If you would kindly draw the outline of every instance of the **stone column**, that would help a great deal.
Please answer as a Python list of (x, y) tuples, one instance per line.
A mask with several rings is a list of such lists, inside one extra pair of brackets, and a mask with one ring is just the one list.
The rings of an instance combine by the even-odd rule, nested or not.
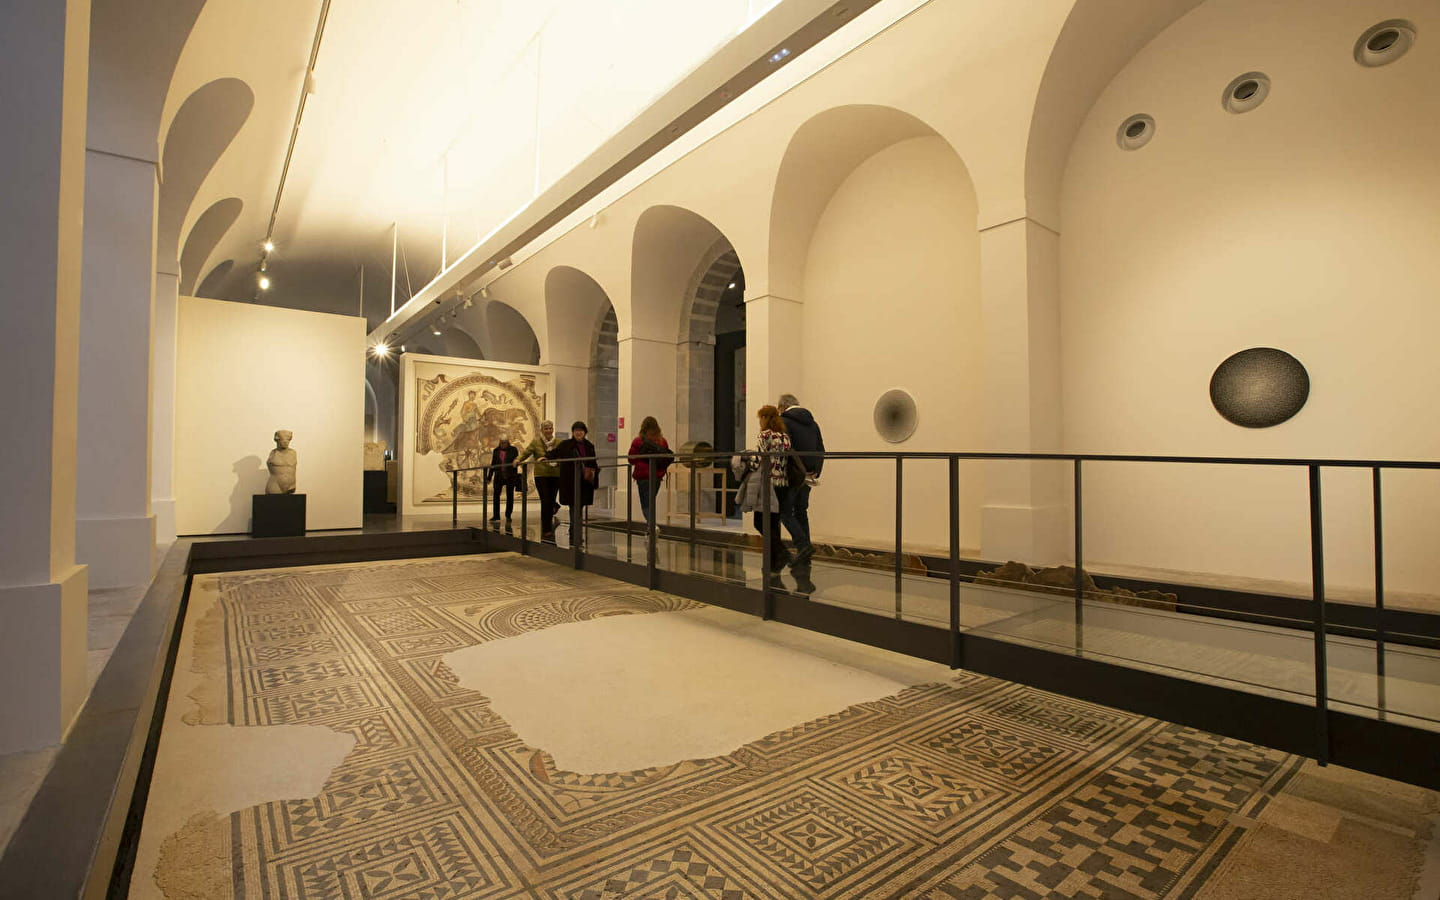
[(804, 397), (802, 353), (803, 305), (798, 301), (772, 295), (745, 298), (746, 348), (746, 399), (744, 411), (745, 435), (753, 434), (753, 416), (760, 406), (776, 403), (781, 393), (791, 393)]
[[(175, 539), (174, 458), (174, 417), (178, 309), (178, 272), (157, 272), (155, 276), (151, 353), (151, 417), (150, 500), (154, 521), (155, 541), (168, 544)], [(393, 446), (393, 436), (385, 439)], [(393, 432), (393, 411), (390, 424)]]
[[(653, 414), (661, 423), (673, 423), (676, 419), (676, 381), (675, 342), (623, 336), (619, 339), (619, 394), (618, 417), (624, 424), (618, 426), (617, 443), (621, 452), (628, 450), (631, 437), (645, 416)], [(640, 519), (640, 511), (632, 490), (617, 490), (616, 515), (623, 516), (626, 504), (635, 502), (634, 517)]]
[(78, 560), (89, 566), (91, 587), (119, 587), (145, 584), (150, 579), (156, 527), (150, 511), (151, 387), (151, 317), (155, 278), (156, 162), (119, 155), (92, 146), (86, 153), (84, 259), (81, 303), (76, 542)]
[(0, 686), (0, 754), (43, 747), (63, 740), (86, 694), (87, 632), (87, 571), (75, 561), (75, 490), (76, 416), (89, 22), (89, 0), (14, 0), (0, 7), (0, 116), (13, 138), (0, 145), (0, 169), (6, 173), (5, 191), (0, 191), (0, 270), (5, 272), (8, 300), (0, 304), (0, 332), (7, 336), (7, 351), (0, 355), (0, 382), (7, 386), (6, 429), (13, 439), (3, 458), (5, 500), (0, 505)]
[[(1058, 287), (1058, 234), (1031, 219), (1023, 218), (981, 231), (982, 316), (984, 337), (985, 407), (985, 449), (1024, 452), (1059, 451), (1062, 439)], [(995, 461), (985, 465), (981, 558), (1048, 565), (1069, 559), (1068, 542), (1067, 464), (1060, 462)]]
[[(597, 454), (604, 455), (614, 451), (605, 445), (602, 434), (597, 433), (595, 424), (588, 419), (591, 374), (589, 365), (562, 363), (543, 363), (554, 377), (554, 392), (551, 399), (549, 417), (554, 421), (557, 436), (563, 439), (569, 437), (571, 424), (578, 420), (586, 422), (591, 429), (589, 437), (596, 446)], [(602, 474), (601, 480), (597, 485), (597, 489), (614, 482)], [(602, 497), (596, 496), (597, 505), (602, 503)]]

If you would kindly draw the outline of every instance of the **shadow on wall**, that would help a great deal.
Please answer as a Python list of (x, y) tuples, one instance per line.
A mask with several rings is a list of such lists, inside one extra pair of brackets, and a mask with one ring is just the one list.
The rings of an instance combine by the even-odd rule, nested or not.
[(228, 533), (249, 532), (251, 525), (250, 518), (253, 495), (263, 493), (268, 479), (268, 472), (259, 456), (250, 455), (237, 460), (231, 468), (237, 479), (230, 498), (230, 513), (212, 529), (212, 533)]

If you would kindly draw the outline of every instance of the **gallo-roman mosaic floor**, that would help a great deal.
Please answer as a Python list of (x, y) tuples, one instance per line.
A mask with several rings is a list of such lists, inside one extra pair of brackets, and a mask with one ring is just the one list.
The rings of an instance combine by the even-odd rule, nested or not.
[[(734, 629), (785, 645), (787, 628), (526, 558), (504, 555), (197, 576), (131, 889), (131, 897), (360, 898), (965, 898), (1433, 898), (1440, 895), (1438, 795), (1353, 772), (1322, 768), (1277, 751), (967, 673), (936, 669), (933, 678), (747, 740), (726, 753), (617, 772), (564, 772), (544, 746), (530, 746), (483, 692), (464, 685), (445, 657), (478, 645), (561, 627), (617, 616), (735, 617)], [(881, 652), (807, 634), (835, 665)], [(643, 703), (643, 694), (607, 692), (608, 673), (596, 673), (594, 703)], [(705, 732), (705, 704), (680, 705), (676, 727)], [(553, 675), (545, 657), (517, 664), (542, 687)], [(656, 683), (656, 694), (685, 694), (687, 669), (677, 664), (675, 683)], [(775, 692), (805, 692), (803, 679), (774, 684)]]

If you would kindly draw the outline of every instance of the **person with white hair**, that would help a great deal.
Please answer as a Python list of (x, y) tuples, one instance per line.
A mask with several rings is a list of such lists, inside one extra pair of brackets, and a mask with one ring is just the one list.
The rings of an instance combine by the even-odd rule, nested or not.
[(547, 458), (548, 453), (558, 447), (560, 440), (556, 437), (554, 422), (545, 419), (540, 426), (540, 434), (534, 437), (516, 460), (517, 464), (534, 459), (534, 480), (540, 503), (541, 531), (542, 541), (554, 541), (555, 517), (558, 510), (559, 464)]
[(804, 482), (792, 488), (788, 502), (782, 512), (782, 522), (790, 534), (797, 551), (792, 566), (802, 566), (806, 564), (815, 553), (811, 538), (808, 508), (810, 491), (818, 482), (824, 462), (825, 447), (821, 430), (810, 411), (800, 405), (795, 395), (787, 393), (780, 396), (778, 406), (793, 448), (807, 472)]

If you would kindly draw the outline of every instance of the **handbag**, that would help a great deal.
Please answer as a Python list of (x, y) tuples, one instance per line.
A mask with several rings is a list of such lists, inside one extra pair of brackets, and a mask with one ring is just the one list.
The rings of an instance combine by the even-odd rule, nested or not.
[(795, 451), (788, 449), (786, 461), (786, 482), (789, 487), (797, 487), (805, 484), (808, 473)]

